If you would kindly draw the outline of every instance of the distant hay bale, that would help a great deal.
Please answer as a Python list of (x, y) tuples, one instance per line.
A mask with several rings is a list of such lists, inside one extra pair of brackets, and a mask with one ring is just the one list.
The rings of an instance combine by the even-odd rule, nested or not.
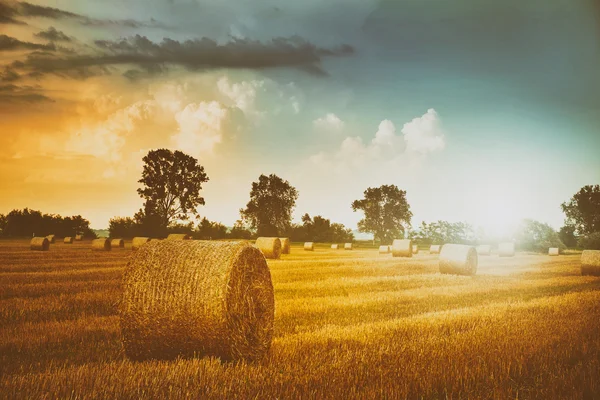
[(304, 245), (304, 250), (307, 251), (314, 251), (314, 243), (312, 242), (305, 242)]
[(500, 243), (498, 248), (499, 256), (502, 257), (511, 257), (515, 256), (515, 244), (512, 242), (506, 242), (504, 243)]
[(384, 246), (380, 246), (379, 249), (379, 254), (389, 254), (390, 252), (390, 246), (386, 246), (388, 245)]
[(190, 236), (187, 234), (169, 234), (166, 240), (190, 240)]
[(124, 248), (125, 244), (124, 240), (122, 239), (112, 239), (111, 242), (111, 248)]
[(581, 257), (581, 271), (582, 275), (587, 275), (600, 276), (600, 250), (583, 250)]
[(55, 244), (55, 235), (53, 234), (51, 235), (46, 236), (46, 237), (48, 240), (50, 244)]
[(73, 237), (65, 237), (63, 241), (64, 244), (73, 244)]
[(110, 251), (111, 249), (111, 243), (109, 239), (105, 238), (101, 238), (97, 239), (92, 240), (92, 250), (95, 251)]
[(331, 249), (336, 250), (340, 249), (339, 248), (339, 245), (337, 244), (332, 244), (331, 247)]
[(347, 250), (353, 250), (353, 243), (345, 243), (344, 245), (344, 249)]
[(445, 244), (440, 252), (439, 265), (440, 273), (445, 274), (470, 275), (475, 275), (477, 270), (478, 262), (478, 257), (476, 249), (472, 246), (456, 244)]
[(412, 247), (412, 251), (413, 255), (419, 253), (419, 249), (417, 244), (413, 244)]
[(290, 242), (289, 238), (279, 238), (281, 243), (281, 254), (290, 254)]
[(132, 250), (135, 251), (139, 250), (140, 247), (145, 244), (149, 242), (151, 239), (147, 237), (134, 237), (132, 241)]
[(559, 248), (549, 248), (549, 253), (548, 251), (549, 256), (558, 256), (559, 254)]
[(440, 254), (440, 252), (443, 246), (441, 245), (431, 245), (429, 250), (430, 254)]
[(30, 243), (30, 249), (34, 251), (48, 251), (50, 247), (50, 243), (48, 239), (45, 237), (33, 237)]
[(272, 343), (274, 315), (274, 290), (268, 265), (262, 253), (255, 247), (243, 242), (205, 241), (162, 241), (150, 243), (134, 254), (127, 265), (123, 277), (123, 292), (120, 310), (120, 324), (122, 341), (126, 355), (133, 360), (156, 359), (173, 359), (179, 356), (214, 356), (226, 360), (261, 360), (268, 352)]
[(77, 241), (82, 241), (83, 239), (83, 235), (77, 234), (79, 235), (76, 235), (74, 240)]
[(487, 256), (491, 255), (491, 246), (489, 245), (480, 245), (476, 248), (478, 256), (479, 255), (483, 255)]
[(393, 257), (412, 257), (412, 241), (408, 239), (394, 239), (392, 246), (392, 253)]
[(281, 242), (279, 238), (275, 237), (260, 237), (256, 240), (255, 245), (263, 254), (265, 258), (270, 259), (279, 259), (281, 254)]

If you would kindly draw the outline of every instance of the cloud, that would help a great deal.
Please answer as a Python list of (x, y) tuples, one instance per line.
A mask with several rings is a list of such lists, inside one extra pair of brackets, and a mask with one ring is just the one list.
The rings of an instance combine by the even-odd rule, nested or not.
[(26, 50), (36, 50), (55, 51), (56, 47), (52, 44), (40, 44), (22, 41), (12, 37), (5, 35), (0, 35), (0, 51)]
[(49, 27), (47, 30), (38, 32), (34, 36), (54, 42), (57, 41), (71, 42), (73, 40), (72, 39), (61, 31), (58, 30), (53, 27)]
[(2, 73), (0, 73), (0, 81), (3, 82), (10, 82), (17, 81), (20, 77), (20, 75), (11, 68), (10, 67), (6, 67)]
[(414, 119), (403, 126), (402, 131), (406, 145), (406, 151), (410, 153), (419, 154), (423, 155), (429, 153), (441, 150), (445, 147), (445, 137), (442, 130), (438, 114), (434, 109), (430, 109), (422, 116)]
[(328, 113), (323, 117), (321, 117), (313, 121), (313, 124), (316, 128), (332, 132), (338, 132), (343, 130), (345, 124), (338, 116), (333, 113)]
[(39, 92), (40, 88), (35, 86), (19, 86), (12, 84), (8, 84), (4, 85), (0, 85), (0, 104), (5, 103), (9, 103), (13, 104), (18, 103), (27, 103), (31, 104), (33, 103), (52, 102), (53, 100), (44, 95)]
[(173, 143), (176, 148), (187, 153), (197, 157), (201, 155), (212, 153), (215, 146), (222, 141), (222, 131), (224, 122), (228, 115), (228, 109), (218, 102), (214, 101), (209, 102), (193, 103), (188, 105), (182, 110), (175, 115), (179, 130), (172, 138)]

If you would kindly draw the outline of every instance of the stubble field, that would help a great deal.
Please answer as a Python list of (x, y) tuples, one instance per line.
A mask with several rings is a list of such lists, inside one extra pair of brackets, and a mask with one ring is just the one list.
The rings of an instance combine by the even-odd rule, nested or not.
[(27, 241), (0, 241), (0, 398), (136, 399), (141, 398), (326, 398), (461, 399), (465, 398), (522, 399), (600, 399), (600, 278), (580, 276), (579, 254), (555, 257), (521, 254), (513, 258), (481, 257), (477, 277), (439, 275), (437, 256), (423, 252), (410, 259), (393, 258), (371, 249), (348, 251), (317, 247), (315, 252), (304, 252), (300, 246), (292, 246), (292, 254), (269, 263), (275, 288), (276, 310), (274, 339), (270, 356), (260, 364), (223, 363), (215, 359), (183, 359), (170, 362), (133, 362), (126, 360), (120, 344), (118, 311), (121, 275), (131, 251), (129, 246), (106, 253), (91, 253), (89, 242), (53, 245), (49, 252), (31, 252)]

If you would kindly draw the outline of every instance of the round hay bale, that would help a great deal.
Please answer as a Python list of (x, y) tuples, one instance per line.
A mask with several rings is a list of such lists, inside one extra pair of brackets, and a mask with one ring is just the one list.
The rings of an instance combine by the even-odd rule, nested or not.
[(264, 357), (270, 349), (273, 333), (274, 311), (274, 290), (268, 265), (260, 250), (244, 242), (200, 241), (161, 241), (147, 244), (132, 256), (125, 270), (123, 278), (123, 294), (120, 310), (120, 321), (122, 340), (126, 355), (135, 360), (156, 359), (171, 359), (181, 356), (215, 356), (225, 360), (258, 360)]
[(125, 244), (124, 240), (122, 239), (112, 239), (110, 245), (111, 243), (111, 248), (124, 248)]
[(498, 248), (499, 256), (502, 257), (511, 257), (515, 256), (515, 244), (512, 242), (506, 242), (504, 243), (500, 243)]
[(49, 251), (50, 245), (50, 244), (49, 240), (45, 237), (33, 237), (30, 243), (30, 249), (34, 251)]
[(347, 250), (353, 250), (353, 243), (345, 243), (344, 245), (344, 249)]
[(408, 239), (394, 239), (392, 246), (392, 253), (393, 257), (412, 257), (412, 241)]
[(440, 273), (445, 274), (467, 275), (471, 276), (476, 274), (478, 263), (478, 257), (476, 249), (472, 246), (456, 244), (447, 244), (442, 247), (439, 259), (439, 265)]
[(167, 240), (190, 240), (190, 236), (187, 234), (169, 234), (166, 239)]
[(94, 239), (92, 242), (92, 251), (110, 251), (111, 249), (111, 243), (109, 239), (105, 238), (97, 238), (99, 239)]
[(379, 246), (379, 254), (389, 254), (390, 252), (390, 246)]
[(413, 255), (417, 254), (419, 253), (419, 249), (417, 244), (413, 244), (412, 247), (412, 251)]
[(267, 259), (279, 259), (281, 255), (281, 242), (279, 238), (273, 237), (260, 237), (256, 240), (255, 245), (263, 254)]
[(149, 242), (150, 242), (151, 239), (147, 237), (134, 237), (132, 241), (132, 249), (133, 251), (137, 251), (140, 247)]
[(440, 252), (443, 246), (441, 245), (431, 245), (429, 250), (430, 254), (440, 254)]
[(281, 250), (281, 254), (290, 254), (290, 242), (289, 238), (279, 238), (280, 240), (282, 249)]
[(73, 237), (65, 237), (63, 241), (64, 244), (73, 244)]
[(331, 247), (331, 249), (336, 250), (340, 249), (339, 248), (339, 245), (337, 244), (332, 244)]
[(55, 240), (56, 238), (54, 234), (50, 235), (46, 236), (46, 237), (48, 240), (50, 244), (55, 244)]
[(478, 256), (479, 255), (482, 255), (487, 256), (491, 255), (491, 246), (489, 245), (480, 245), (476, 248)]
[(76, 235), (74, 240), (77, 241), (82, 241), (83, 239), (83, 235), (77, 234), (79, 235)]
[(559, 248), (549, 248), (549, 253), (548, 251), (549, 256), (558, 256), (559, 254)]
[(587, 275), (600, 276), (600, 250), (583, 250), (581, 257), (581, 271), (582, 275)]
[(304, 250), (307, 251), (314, 251), (314, 243), (312, 242), (305, 242), (304, 245)]

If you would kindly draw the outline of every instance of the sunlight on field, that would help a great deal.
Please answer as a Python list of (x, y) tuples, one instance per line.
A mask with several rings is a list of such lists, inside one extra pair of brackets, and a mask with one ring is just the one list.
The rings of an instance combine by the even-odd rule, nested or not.
[(424, 252), (410, 259), (378, 254), (377, 249), (333, 250), (318, 245), (314, 252), (306, 252), (294, 244), (291, 254), (269, 262), (275, 288), (276, 306), (275, 335), (270, 356), (262, 363), (227, 364), (214, 359), (182, 359), (171, 362), (131, 362), (124, 357), (119, 339), (118, 313), (121, 274), (131, 252), (130, 246), (99, 254), (90, 251), (88, 242), (71, 245), (55, 244), (48, 253), (30, 252), (26, 241), (0, 241), (0, 398), (138, 398), (143, 397), (220, 398), (506, 398), (572, 399), (593, 398), (600, 393), (600, 279), (580, 276), (579, 254), (555, 257), (519, 253), (515, 258), (481, 257), (476, 277), (439, 275), (437, 256)]

